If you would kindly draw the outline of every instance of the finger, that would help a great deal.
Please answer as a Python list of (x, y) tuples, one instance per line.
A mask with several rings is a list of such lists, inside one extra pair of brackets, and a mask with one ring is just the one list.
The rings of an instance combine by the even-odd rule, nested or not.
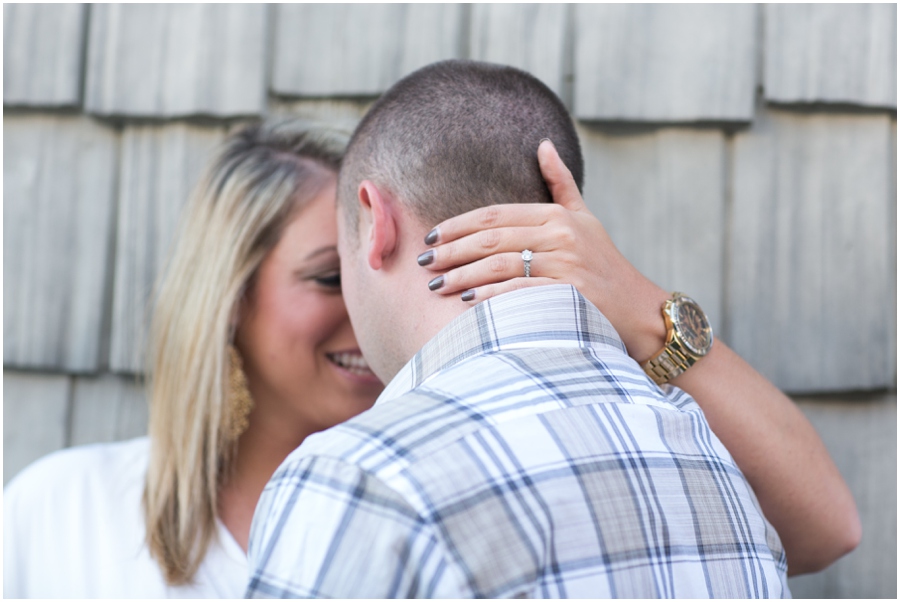
[(521, 253), (525, 248), (537, 252), (547, 252), (555, 250), (559, 240), (567, 240), (564, 229), (547, 225), (534, 227), (512, 227), (492, 229), (476, 232), (453, 241), (438, 245), (418, 256), (419, 264), (433, 271), (441, 271), (471, 263), (499, 253)]
[(538, 159), (542, 174), (555, 202), (573, 211), (589, 211), (586, 206), (570, 171), (560, 157), (551, 140), (545, 139), (538, 147)]
[(461, 296), (463, 300), (473, 305), (497, 295), (528, 287), (552, 284), (558, 284), (558, 281), (548, 278), (533, 277), (529, 278), (523, 277), (487, 285), (464, 291)]
[(552, 216), (553, 206), (548, 204), (524, 203), (516, 204), (493, 205), (476, 209), (441, 222), (426, 238), (426, 244), (433, 245), (452, 241), (479, 231), (507, 227), (521, 227), (542, 225)]
[[(453, 269), (443, 274), (443, 281), (439, 288), (433, 289), (438, 293), (444, 295), (452, 294), (466, 290), (517, 278), (524, 277), (524, 264), (520, 252), (495, 254), (485, 258)], [(554, 273), (553, 267), (549, 264), (552, 260), (552, 254), (534, 253), (531, 263), (531, 277), (538, 277), (544, 274)]]

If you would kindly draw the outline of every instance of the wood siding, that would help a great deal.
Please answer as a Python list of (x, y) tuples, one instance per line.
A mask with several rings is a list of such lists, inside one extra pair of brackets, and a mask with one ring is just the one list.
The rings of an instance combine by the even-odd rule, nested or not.
[(858, 4), (773, 4), (765, 7), (766, 34), (764, 43), (766, 99), (782, 103), (844, 103), (880, 107), (896, 107), (897, 69), (897, 4)]
[(3, 96), (4, 106), (74, 107), (80, 105), (83, 55), (82, 49), (85, 38), (85, 26), (88, 7), (84, 5), (3, 4), (4, 33), (3, 38)]
[(181, 211), (204, 168), (216, 143), (224, 137), (225, 131), (222, 127), (201, 127), (183, 123), (127, 126), (122, 133), (122, 162), (119, 186), (119, 205), (117, 231), (117, 248), (114, 277), (110, 363), (111, 369), (118, 372), (141, 373), (144, 369), (144, 352), (149, 314), (148, 305), (157, 276), (170, 252), (170, 247), (178, 228)]
[(580, 4), (576, 9), (575, 98), (574, 114), (580, 119), (641, 122), (682, 121), (749, 121), (752, 117), (756, 70), (757, 6), (736, 4), (649, 5), (623, 4)]
[(722, 283), (725, 239), (725, 138), (720, 131), (683, 128), (665, 128), (639, 133), (610, 133), (583, 126), (579, 132), (585, 157), (585, 201), (595, 215), (600, 216), (616, 247), (646, 276), (664, 288), (687, 292), (701, 304), (709, 316), (715, 333), (721, 332), (724, 316)]
[(752, 129), (736, 135), (734, 157), (734, 202), (728, 288), (729, 312), (735, 316), (753, 316), (758, 319), (733, 319), (731, 333), (733, 347), (774, 382), (792, 391), (864, 390), (888, 387), (896, 369), (890, 348), (897, 335), (887, 327), (896, 310), (890, 303), (897, 270), (891, 271), (890, 231), (897, 226), (889, 222), (892, 187), (891, 146), (893, 142), (891, 119), (886, 115), (805, 115), (773, 110), (760, 110)]
[(343, 4), (280, 4), (275, 7), (275, 43), (273, 79), (273, 93), (284, 96), (376, 96), (405, 75), (431, 62), (462, 56), (462, 18), (464, 9), (461, 5)]
[(566, 87), (571, 77), (571, 62), (569, 58), (571, 52), (569, 16), (574, 7), (566, 4), (474, 4), (472, 8), (470, 43), (470, 59), (509, 65), (525, 70), (534, 75), (564, 99), (568, 101)]
[(267, 5), (260, 4), (99, 4), (92, 6), (88, 45), (85, 102), (88, 112), (105, 115), (168, 117), (198, 114), (224, 116), (260, 114), (264, 109), (265, 99)]
[(118, 157), (118, 136), (112, 129), (83, 116), (32, 115), (4, 117), (4, 365), (54, 370), (95, 371), (100, 368), (103, 325), (109, 311), (107, 290), (112, 278), (110, 270), (113, 250), (113, 224)]

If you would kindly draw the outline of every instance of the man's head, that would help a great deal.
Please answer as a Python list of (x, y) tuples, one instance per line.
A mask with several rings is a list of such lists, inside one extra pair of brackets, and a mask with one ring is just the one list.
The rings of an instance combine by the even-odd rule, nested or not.
[(374, 370), (383, 379), (390, 378), (443, 324), (468, 306), (432, 296), (421, 281), (425, 274), (416, 270), (415, 257), (422, 249), (422, 237), (437, 223), (475, 208), (502, 203), (553, 202), (537, 163), (537, 149), (542, 138), (550, 138), (580, 187), (583, 181), (583, 160), (573, 121), (559, 98), (534, 76), (514, 68), (471, 61), (452, 60), (431, 64), (400, 80), (374, 104), (357, 128), (346, 151), (338, 182), (339, 233), (346, 304), (361, 346)]
[(428, 65), (396, 83), (372, 107), (354, 132), (342, 167), (338, 194), (347, 218), (356, 219), (358, 184), (367, 179), (391, 192), (428, 227), (475, 208), (499, 203), (553, 202), (539, 169), (535, 152), (542, 138), (550, 138), (581, 188), (583, 181), (583, 161), (577, 134), (568, 111), (556, 95), (532, 75), (511, 67), (473, 61), (449, 60)]

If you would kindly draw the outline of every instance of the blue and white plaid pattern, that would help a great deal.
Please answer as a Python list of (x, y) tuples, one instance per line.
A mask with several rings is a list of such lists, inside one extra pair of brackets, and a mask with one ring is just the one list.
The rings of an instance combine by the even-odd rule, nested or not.
[(788, 597), (785, 556), (778, 536), (762, 515), (753, 492), (691, 397), (673, 387), (658, 388), (626, 354), (623, 344), (605, 317), (569, 285), (528, 288), (493, 298), (473, 307), (441, 331), (401, 371), (370, 410), (337, 427), (311, 437), (285, 460), (264, 490), (254, 518), (250, 543), (250, 597), (740, 597)]

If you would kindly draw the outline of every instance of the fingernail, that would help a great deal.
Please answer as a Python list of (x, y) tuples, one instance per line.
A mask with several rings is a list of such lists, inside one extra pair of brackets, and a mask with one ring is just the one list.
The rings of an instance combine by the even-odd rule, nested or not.
[(471, 301), (475, 298), (475, 291), (471, 289), (466, 291), (461, 294), (461, 299), (466, 302)]
[(551, 145), (555, 147), (553, 144), (552, 140), (548, 138), (544, 138), (539, 142), (539, 146), (545, 141), (547, 141), (551, 143)]
[(432, 292), (440, 288), (444, 285), (444, 275), (440, 275), (433, 279), (428, 283), (428, 287)]
[(432, 245), (436, 243), (438, 239), (439, 235), (438, 228), (434, 228), (427, 234), (424, 240), (425, 244)]
[(428, 250), (417, 257), (417, 261), (420, 266), (425, 266), (432, 263), (434, 261), (435, 251), (433, 250)]

